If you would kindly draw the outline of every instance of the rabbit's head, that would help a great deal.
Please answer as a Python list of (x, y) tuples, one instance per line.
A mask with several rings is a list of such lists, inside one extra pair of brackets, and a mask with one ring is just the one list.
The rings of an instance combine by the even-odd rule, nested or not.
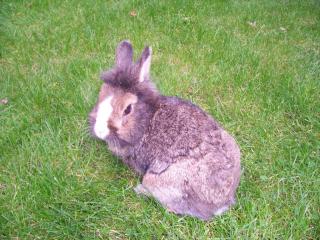
[(127, 41), (123, 41), (118, 46), (116, 51), (115, 64), (114, 68), (108, 71), (102, 73), (101, 78), (104, 82), (100, 90), (97, 103), (89, 115), (91, 130), (94, 136), (106, 141), (111, 140), (116, 138), (118, 144), (132, 144), (142, 136), (146, 126), (155, 107), (159, 94), (149, 78), (149, 74), (151, 62), (151, 54), (152, 52), (150, 47), (146, 47), (137, 62), (133, 62), (133, 52), (132, 45)]

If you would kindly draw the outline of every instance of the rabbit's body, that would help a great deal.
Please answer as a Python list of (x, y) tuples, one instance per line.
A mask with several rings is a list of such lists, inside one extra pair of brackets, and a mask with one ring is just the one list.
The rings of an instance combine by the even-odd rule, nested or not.
[[(190, 215), (208, 220), (214, 215), (220, 214), (229, 208), (235, 201), (235, 193), (240, 177), (240, 151), (234, 139), (225, 131), (206, 113), (198, 107), (191, 103), (175, 97), (168, 97), (160, 95), (151, 84), (148, 78), (141, 78), (141, 72), (144, 72), (144, 62), (148, 61), (151, 56), (151, 50), (144, 59), (145, 50), (140, 61), (135, 65), (131, 64), (121, 72), (116, 71), (103, 77), (105, 84), (100, 93), (99, 101), (100, 105), (110, 95), (110, 106), (114, 113), (117, 106), (124, 105), (119, 112), (121, 121), (111, 114), (108, 120), (108, 135), (104, 139), (108, 143), (110, 150), (122, 158), (125, 163), (143, 176), (142, 184), (135, 187), (138, 193), (153, 196), (170, 211), (184, 215)], [(95, 129), (100, 109), (98, 104), (90, 114), (93, 131), (99, 137)], [(126, 41), (119, 45), (117, 55), (119, 60), (121, 54), (121, 48), (125, 47), (127, 53), (122, 53), (125, 57), (132, 47)], [(113, 99), (122, 99), (117, 102)], [(125, 100), (131, 103), (124, 104)], [(130, 109), (129, 114), (125, 114)], [(121, 131), (121, 126), (125, 127)]]

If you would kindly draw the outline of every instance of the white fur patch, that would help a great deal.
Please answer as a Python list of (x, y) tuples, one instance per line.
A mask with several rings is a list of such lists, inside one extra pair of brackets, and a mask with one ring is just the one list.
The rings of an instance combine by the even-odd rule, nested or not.
[(112, 96), (109, 96), (103, 101), (99, 104), (97, 114), (96, 121), (94, 127), (94, 132), (98, 138), (102, 139), (104, 140), (108, 135), (110, 131), (108, 127), (108, 121), (113, 111), (113, 108), (111, 104)]

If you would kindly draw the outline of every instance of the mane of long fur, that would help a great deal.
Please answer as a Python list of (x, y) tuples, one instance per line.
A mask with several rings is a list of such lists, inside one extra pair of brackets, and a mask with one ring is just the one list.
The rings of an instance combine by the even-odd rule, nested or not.
[(135, 88), (138, 82), (137, 76), (131, 68), (128, 68), (124, 70), (116, 69), (114, 69), (107, 72), (105, 72), (101, 75), (101, 79), (106, 83), (111, 86), (116, 88), (120, 88), (124, 90), (124, 91), (128, 91), (132, 92)]

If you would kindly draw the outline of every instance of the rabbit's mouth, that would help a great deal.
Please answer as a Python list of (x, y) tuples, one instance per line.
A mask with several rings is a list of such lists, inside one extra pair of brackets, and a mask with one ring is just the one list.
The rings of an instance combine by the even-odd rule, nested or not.
[(119, 136), (116, 132), (112, 131), (110, 131), (110, 133), (105, 139), (105, 141), (109, 144), (114, 144), (114, 142), (117, 146), (122, 148), (127, 146), (131, 144), (130, 143), (123, 139), (119, 137)]
[(118, 137), (117, 136), (115, 133), (112, 133), (108, 135), (105, 140), (107, 143), (109, 148), (115, 155), (122, 156), (125, 154), (127, 148), (130, 144), (126, 141)]

